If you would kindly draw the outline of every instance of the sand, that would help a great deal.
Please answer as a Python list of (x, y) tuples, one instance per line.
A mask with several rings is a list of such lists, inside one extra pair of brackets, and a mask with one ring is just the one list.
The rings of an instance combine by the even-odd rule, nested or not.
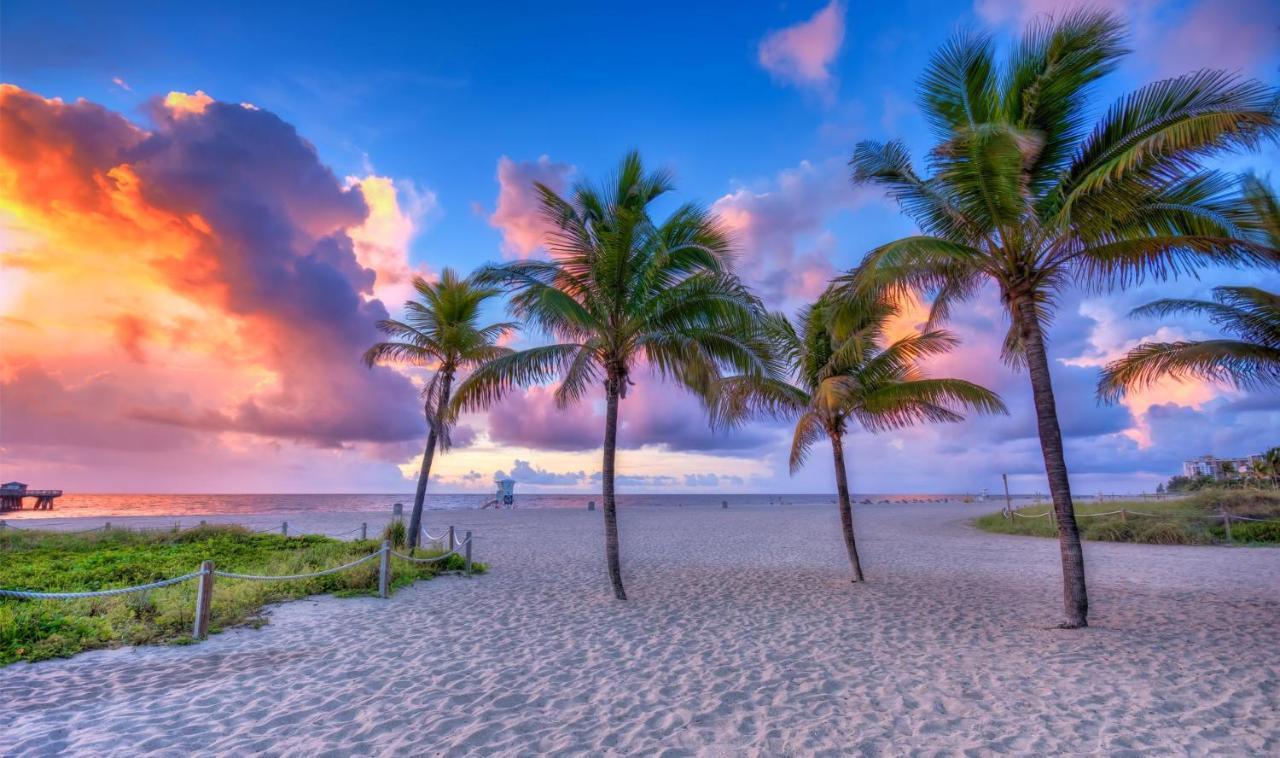
[[(388, 600), (319, 598), (277, 606), (267, 627), (229, 631), (195, 646), (125, 648), (0, 669), (0, 754), (384, 754), (759, 754), (1046, 753), (1277, 754), (1280, 750), (1280, 550), (1087, 544), (1093, 627), (1082, 631), (1053, 630), (1062, 606), (1055, 541), (977, 532), (966, 521), (992, 505), (860, 505), (855, 512), (869, 583), (850, 584), (833, 504), (753, 508), (634, 507), (620, 514), (628, 602), (613, 601), (604, 572), (600, 513), (575, 510), (429, 513), (433, 529), (450, 521), (476, 532), (477, 558), (493, 563), (489, 575), (421, 582)], [(305, 517), (316, 530), (337, 531), (370, 519), (367, 514), (317, 514)], [(281, 516), (242, 520), (270, 526)]]

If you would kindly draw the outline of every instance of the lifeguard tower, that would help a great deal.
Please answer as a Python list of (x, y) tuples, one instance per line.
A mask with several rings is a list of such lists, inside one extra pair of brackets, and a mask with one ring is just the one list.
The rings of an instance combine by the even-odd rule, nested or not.
[(36, 499), (34, 510), (53, 510), (53, 500), (62, 495), (62, 490), (29, 490), (27, 484), (14, 481), (0, 485), (0, 511), (22, 510), (23, 506), (23, 498), (32, 497)]
[(483, 508), (493, 507), (498, 508), (507, 507), (514, 508), (514, 490), (515, 480), (508, 478), (495, 481), (497, 488), (495, 498), (483, 506)]

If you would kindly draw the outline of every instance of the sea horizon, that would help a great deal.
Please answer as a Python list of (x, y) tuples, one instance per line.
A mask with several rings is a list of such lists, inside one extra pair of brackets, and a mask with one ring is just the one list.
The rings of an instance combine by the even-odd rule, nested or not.
[[(413, 503), (414, 493), (65, 493), (56, 500), (53, 511), (20, 510), (3, 513), (3, 519), (44, 519), (107, 516), (139, 516), (254, 515), (276, 513), (295, 513), (388, 512), (399, 502), (407, 510)], [(723, 500), (737, 506), (775, 506), (836, 502), (836, 493), (623, 493), (616, 495), (619, 508), (675, 506), (719, 506)], [(853, 493), (852, 500), (866, 504), (940, 502), (970, 499), (976, 503), (984, 502), (982, 491), (945, 493)], [(589, 502), (602, 503), (602, 496), (597, 493), (517, 493), (516, 508), (530, 509), (585, 508)], [(425, 507), (429, 510), (463, 510), (479, 508), (494, 498), (491, 493), (427, 493)], [(1021, 501), (1043, 498), (1041, 493), (1011, 493), (1010, 498)], [(1005, 495), (988, 491), (985, 496), (986, 503), (1001, 502)], [(1078, 499), (1093, 499), (1087, 495)]]

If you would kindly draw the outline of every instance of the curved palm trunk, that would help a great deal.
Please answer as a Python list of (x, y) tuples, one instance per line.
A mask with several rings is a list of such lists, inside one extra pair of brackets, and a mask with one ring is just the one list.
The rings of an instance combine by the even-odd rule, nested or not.
[(621, 378), (611, 375), (606, 382), (606, 394), (607, 398), (605, 434), (603, 448), (602, 477), (602, 496), (604, 512), (604, 524), (608, 572), (616, 598), (620, 600), (626, 599), (621, 577), (614, 483), (618, 408)]
[(1063, 589), (1066, 620), (1063, 626), (1067, 628), (1087, 627), (1088, 604), (1083, 553), (1071, 495), (1047, 354), (1040, 325), (1031, 301), (1025, 299), (1014, 304), (1016, 320), (1026, 355), (1036, 412), (1039, 437), (1055, 514), (1063, 572)]
[(448, 405), (453, 375), (452, 370), (446, 370), (442, 379), (441, 393), (437, 407), (433, 412), (436, 423), (429, 423), (430, 428), (420, 470), (407, 536), (407, 546), (411, 554), (417, 545), (420, 532), (426, 492), (438, 439), (437, 432), (438, 422)]
[(843, 534), (854, 577), (853, 582), (861, 582), (865, 580), (861, 567), (854, 534), (851, 506), (844, 456), (842, 437), (839, 433), (829, 432), (833, 452), (840, 513)]

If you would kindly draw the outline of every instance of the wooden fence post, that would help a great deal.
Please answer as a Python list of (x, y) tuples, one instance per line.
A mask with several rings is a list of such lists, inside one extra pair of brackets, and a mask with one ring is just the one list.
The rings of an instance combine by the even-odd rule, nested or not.
[(1120, 511), (1121, 519), (1122, 522), (1127, 522), (1127, 510), (1122, 508)]
[(390, 581), (390, 556), (391, 544), (389, 540), (385, 540), (382, 544), (380, 559), (379, 578), (379, 596), (384, 599), (389, 597)]
[(448, 528), (448, 552), (452, 552), (456, 548), (455, 527), (451, 525)]
[(722, 500), (722, 509), (727, 509), (728, 505), (727, 500)]
[(1228, 543), (1233, 543), (1233, 538), (1231, 526), (1231, 517), (1229, 512), (1222, 510), (1221, 513), (1225, 530), (1226, 538)]
[(468, 530), (465, 534), (466, 543), (465, 546), (465, 565), (466, 575), (470, 578), (472, 569), (472, 532)]
[(288, 535), (288, 528), (287, 521), (283, 521), (281, 528), (281, 535), (287, 537)]
[(595, 511), (595, 501), (593, 500), (588, 502), (588, 511)]
[(367, 540), (367, 522), (362, 522), (361, 527), (361, 541)]
[(1007, 473), (1003, 473), (1002, 476), (1006, 505), (1005, 519), (1013, 519), (1012, 512), (1013, 512), (1010, 494), (1008, 484)]
[(105, 522), (103, 527), (104, 531), (110, 531), (111, 527), (111, 526), (110, 522)]
[(214, 561), (204, 560), (201, 566), (202, 575), (198, 579), (195, 615), (193, 633), (193, 638), (197, 640), (205, 639), (208, 634), (212, 597), (214, 585)]

